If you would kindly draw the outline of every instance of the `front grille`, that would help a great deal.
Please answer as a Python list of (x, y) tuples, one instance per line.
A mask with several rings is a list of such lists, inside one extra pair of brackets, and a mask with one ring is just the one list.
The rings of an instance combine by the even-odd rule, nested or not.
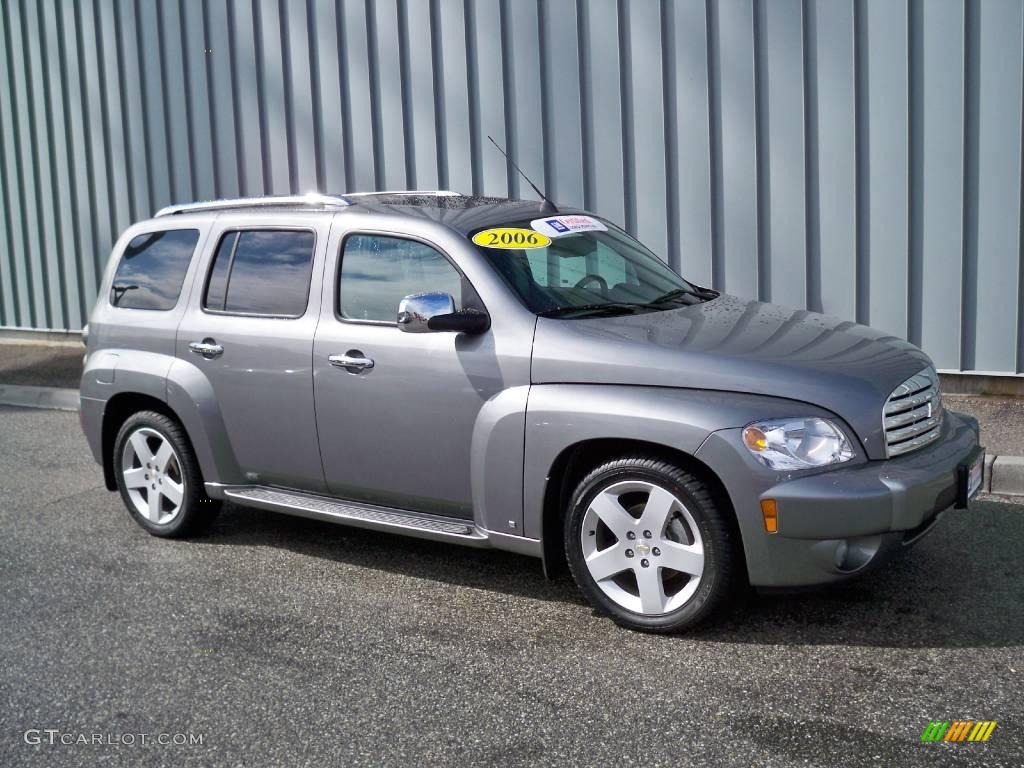
[(935, 369), (929, 366), (896, 388), (886, 401), (883, 412), (883, 419), (887, 456), (892, 457), (904, 454), (926, 446), (939, 437), (943, 411), (938, 379)]

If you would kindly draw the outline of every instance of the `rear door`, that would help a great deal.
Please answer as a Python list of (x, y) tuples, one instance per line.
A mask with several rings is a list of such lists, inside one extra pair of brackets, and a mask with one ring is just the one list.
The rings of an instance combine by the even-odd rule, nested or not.
[(311, 363), (313, 339), (319, 313), (324, 256), (330, 229), (329, 217), (299, 214), (261, 215), (257, 221), (222, 215), (214, 226), (200, 275), (177, 333), (176, 357), (194, 365), (208, 381), (233, 452), (246, 483), (277, 485), (312, 491), (325, 490), (316, 429)]

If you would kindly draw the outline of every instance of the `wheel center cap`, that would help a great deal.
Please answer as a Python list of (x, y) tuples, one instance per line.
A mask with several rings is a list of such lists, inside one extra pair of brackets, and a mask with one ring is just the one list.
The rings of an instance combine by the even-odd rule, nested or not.
[(635, 548), (638, 553), (642, 556), (647, 555), (651, 550), (650, 546), (645, 543), (641, 541), (636, 543)]

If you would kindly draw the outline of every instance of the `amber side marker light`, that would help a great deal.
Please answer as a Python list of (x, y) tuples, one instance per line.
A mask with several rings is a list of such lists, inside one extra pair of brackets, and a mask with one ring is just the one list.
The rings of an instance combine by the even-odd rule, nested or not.
[(766, 435), (762, 430), (757, 427), (752, 425), (747, 427), (743, 430), (742, 437), (747, 448), (756, 453), (763, 453), (768, 447), (768, 440)]
[(778, 519), (777, 504), (774, 499), (762, 499), (760, 503), (764, 520), (765, 530), (769, 533), (773, 534), (778, 532)]

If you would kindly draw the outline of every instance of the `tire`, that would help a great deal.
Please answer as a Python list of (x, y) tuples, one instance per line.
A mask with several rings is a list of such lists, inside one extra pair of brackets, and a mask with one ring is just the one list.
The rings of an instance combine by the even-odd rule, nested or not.
[(730, 530), (728, 512), (716, 500), (707, 485), (691, 473), (659, 459), (642, 456), (629, 456), (605, 462), (585, 476), (574, 491), (564, 522), (564, 540), (567, 561), (575, 581), (591, 605), (623, 626), (648, 632), (671, 633), (692, 628), (726, 604), (732, 595), (739, 567), (738, 542)]
[(173, 419), (154, 411), (142, 411), (132, 415), (122, 425), (114, 442), (112, 464), (121, 496), (132, 518), (151, 535), (168, 538), (183, 537), (197, 532), (215, 517), (220, 508), (220, 502), (208, 498), (205, 493), (203, 481), (196, 457), (184, 429)]

